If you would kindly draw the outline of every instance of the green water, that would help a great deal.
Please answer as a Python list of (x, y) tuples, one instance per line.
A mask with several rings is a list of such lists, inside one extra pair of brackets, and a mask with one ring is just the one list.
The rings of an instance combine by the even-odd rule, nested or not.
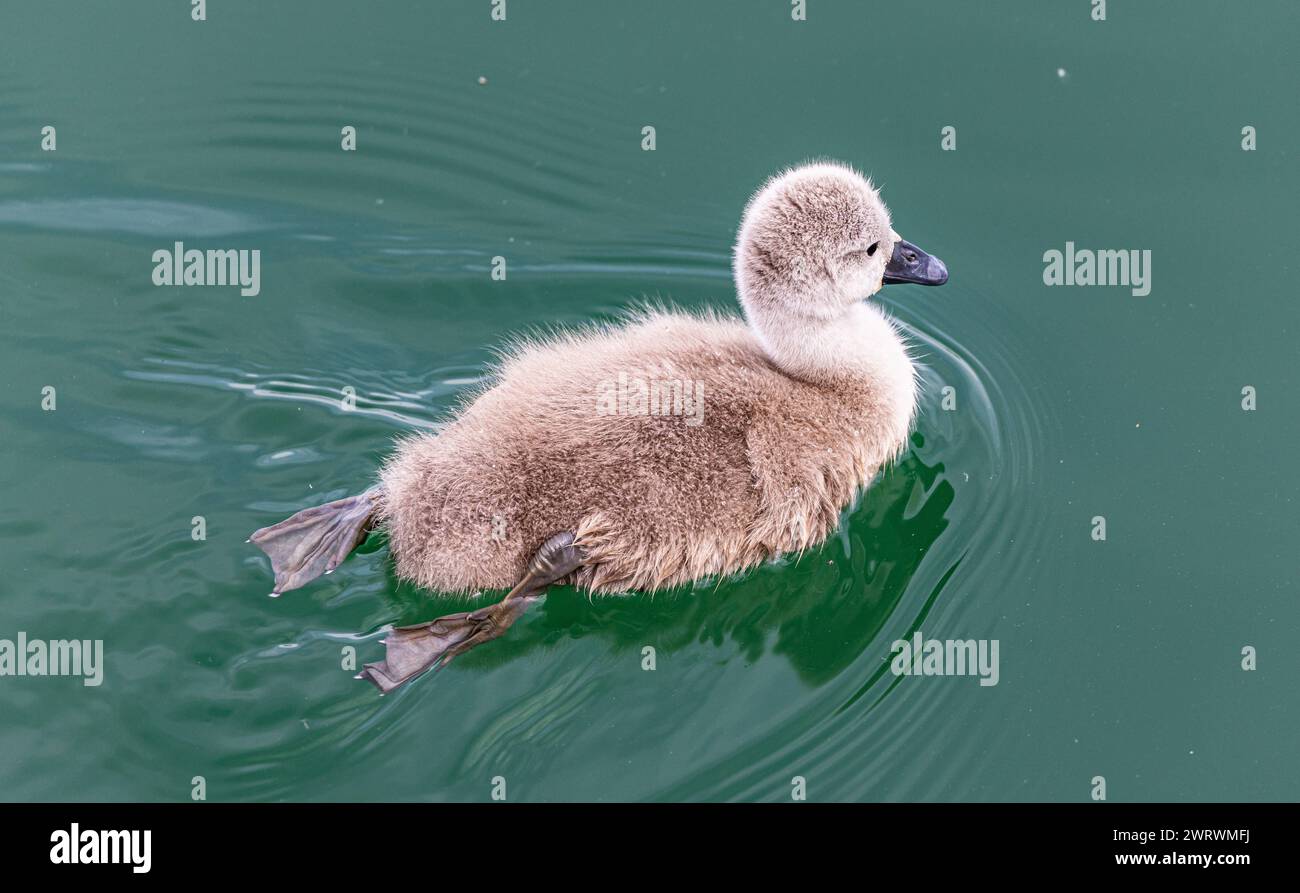
[[(0, 637), (103, 639), (106, 675), (98, 688), (67, 678), (0, 677), (0, 799), (187, 800), (199, 775), (211, 800), (485, 800), (501, 775), (511, 800), (790, 799), (792, 777), (804, 776), (810, 800), (1088, 800), (1099, 774), (1111, 800), (1297, 799), (1297, 415), (1295, 262), (1297, 15), (1294, 2), (1111, 2), (1107, 22), (1090, 22), (1086, 1), (865, 3), (812, 0), (804, 23), (782, 2), (509, 2), (507, 22), (490, 21), (490, 3), (212, 2), (202, 24), (180, 2), (7, 4), (0, 33), (0, 569)], [(379, 537), (327, 579), (273, 601), (267, 562), (244, 538), (297, 509), (363, 489), (395, 436), (440, 420), (513, 332), (610, 317), (644, 295), (688, 306), (734, 306), (728, 255), (746, 196), (774, 170), (816, 155), (848, 160), (876, 176), (902, 235), (945, 259), (953, 276), (943, 289), (894, 286), (882, 296), (923, 356), (925, 393), (912, 449), (872, 487), (821, 551), (690, 590), (595, 600), (558, 588), (504, 638), (387, 698), (340, 667), (344, 647), (378, 661), (383, 627), (466, 608), (397, 582)], [(175, 243), (261, 250), (261, 293), (153, 286), (151, 253)], [(919, 629), (926, 637), (998, 639), (1001, 679), (894, 677), (889, 645)], [(1043, 252), (1065, 246), (1150, 249), (1152, 292), (1043, 285)], [(357, 152), (340, 150), (341, 126), (358, 128)], [(508, 258), (508, 280), (490, 280), (494, 255)], [(44, 125), (57, 127), (57, 151), (40, 149)], [(1244, 125), (1257, 127), (1258, 150), (1241, 150)], [(944, 125), (957, 128), (956, 152), (939, 146)], [(1258, 410), (1242, 411), (1244, 386), (1257, 388)], [(1243, 647), (1257, 649), (1258, 670), (1241, 669)], [(656, 127), (656, 151), (640, 148), (645, 124)], [(1106, 517), (1107, 540), (1093, 541), (1093, 516)], [(657, 649), (657, 669), (642, 670), (644, 646)]]

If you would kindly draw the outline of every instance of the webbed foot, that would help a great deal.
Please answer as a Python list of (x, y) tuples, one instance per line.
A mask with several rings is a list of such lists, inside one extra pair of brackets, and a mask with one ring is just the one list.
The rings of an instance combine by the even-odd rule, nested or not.
[(248, 540), (263, 550), (270, 558), (275, 577), (273, 596), (302, 586), (321, 575), (332, 572), (356, 546), (360, 544), (374, 525), (381, 490), (377, 486), (360, 494), (306, 509), (277, 524), (259, 529)]
[(386, 641), (387, 653), (385, 661), (365, 665), (358, 677), (368, 679), (384, 693), (390, 692), (434, 667), (443, 665), (474, 647), (503, 635), (510, 626), (523, 615), (531, 603), (541, 598), (548, 587), (562, 580), (585, 563), (585, 554), (574, 542), (573, 534), (566, 532), (550, 537), (535, 555), (524, 578), (499, 603), (473, 611), (447, 615), (425, 623), (393, 629)]

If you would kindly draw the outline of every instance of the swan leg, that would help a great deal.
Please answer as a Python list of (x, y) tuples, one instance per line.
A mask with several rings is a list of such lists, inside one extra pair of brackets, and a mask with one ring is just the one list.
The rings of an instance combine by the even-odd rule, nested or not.
[(356, 546), (362, 542), (375, 524), (380, 489), (376, 487), (357, 495), (306, 509), (277, 524), (260, 529), (251, 535), (250, 540), (270, 557), (275, 577), (273, 596), (302, 586), (321, 575), (332, 572)]
[(426, 623), (393, 629), (386, 640), (387, 654), (383, 662), (365, 665), (358, 677), (368, 679), (384, 693), (390, 692), (437, 665), (444, 665), (475, 646), (499, 637), (527, 610), (528, 606), (542, 597), (550, 586), (561, 581), (586, 563), (586, 557), (581, 547), (575, 545), (573, 533), (564, 532), (550, 537), (535, 554), (522, 580), (497, 604), (470, 612), (447, 615)]

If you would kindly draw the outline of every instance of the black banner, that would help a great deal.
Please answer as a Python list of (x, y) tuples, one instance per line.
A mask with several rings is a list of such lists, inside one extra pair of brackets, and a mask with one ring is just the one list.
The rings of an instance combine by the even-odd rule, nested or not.
[(663, 883), (671, 882), (670, 864), (724, 859), (733, 870), (776, 863), (788, 870), (830, 860), (867, 873), (924, 866), (927, 875), (956, 876), (978, 869), (982, 876), (1013, 877), (1042, 869), (1180, 878), (1191, 872), (1227, 881), (1254, 867), (1284, 868), (1284, 852), (1300, 809), (1292, 804), (874, 804), (698, 805), (462, 804), (188, 804), (0, 804), (3, 865), (10, 871), (109, 878), (158, 877), (178, 880), (281, 879), (336, 882), (347, 877), (381, 884), (374, 872), (393, 857), (410, 858), (413, 871), (432, 861), (483, 863), (493, 878), (530, 866), (557, 881), (558, 866), (581, 864), (583, 873), (603, 860), (635, 872), (658, 866)]

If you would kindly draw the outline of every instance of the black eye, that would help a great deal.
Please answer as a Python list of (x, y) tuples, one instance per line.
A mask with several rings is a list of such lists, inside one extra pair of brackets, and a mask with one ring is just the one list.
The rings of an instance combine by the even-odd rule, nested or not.
[(869, 247), (866, 252), (869, 257), (874, 256), (879, 246), (879, 242), (875, 242)]

